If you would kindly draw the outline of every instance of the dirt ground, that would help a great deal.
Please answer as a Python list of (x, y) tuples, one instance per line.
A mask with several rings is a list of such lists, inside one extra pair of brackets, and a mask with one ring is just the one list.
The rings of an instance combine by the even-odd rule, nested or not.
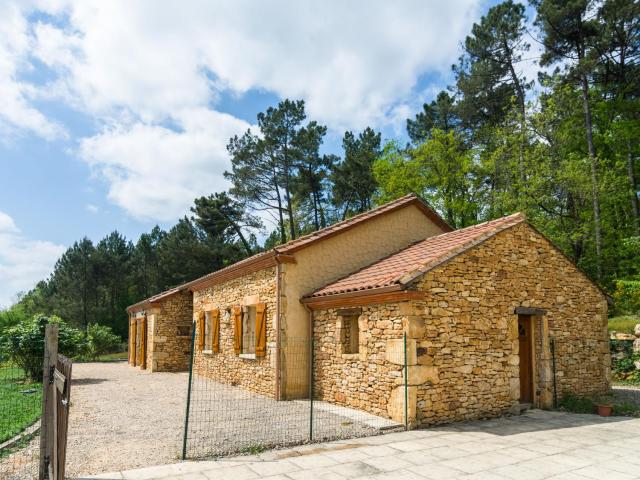
[(188, 373), (147, 373), (131, 367), (125, 362), (74, 364), (67, 455), (67, 475), (72, 477), (173, 462), (179, 458), (185, 413)]

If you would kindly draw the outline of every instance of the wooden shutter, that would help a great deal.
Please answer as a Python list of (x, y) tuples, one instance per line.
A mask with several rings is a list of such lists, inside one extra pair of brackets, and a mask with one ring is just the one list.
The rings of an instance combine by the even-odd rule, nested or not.
[(129, 363), (134, 367), (136, 363), (135, 354), (135, 345), (136, 341), (135, 340), (136, 332), (135, 323), (135, 319), (130, 319), (129, 330)]
[(210, 326), (211, 330), (211, 337), (212, 341), (211, 350), (215, 353), (219, 353), (219, 332), (220, 328), (219, 321), (219, 309), (215, 309), (210, 312), (212, 325)]
[(201, 311), (198, 315), (198, 330), (197, 328), (198, 336), (198, 348), (201, 352), (204, 348), (205, 336), (205, 312)]
[(142, 330), (141, 335), (141, 368), (146, 370), (146, 358), (147, 336), (147, 319), (146, 315), (142, 318), (141, 326)]
[(234, 328), (234, 351), (236, 355), (242, 353), (242, 310), (240, 306), (233, 306)]
[(260, 303), (256, 305), (256, 322), (255, 329), (256, 339), (255, 356), (266, 356), (266, 318), (265, 311), (266, 307), (265, 303)]

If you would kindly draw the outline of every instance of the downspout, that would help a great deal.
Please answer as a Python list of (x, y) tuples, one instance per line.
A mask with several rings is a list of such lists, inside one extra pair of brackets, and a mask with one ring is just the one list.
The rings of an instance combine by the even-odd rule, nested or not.
[[(308, 314), (308, 332), (309, 336), (308, 345), (310, 350), (309, 353), (309, 373), (308, 371), (309, 379), (309, 396), (311, 403), (311, 412), (313, 412), (313, 384), (314, 378), (313, 374), (314, 362), (314, 327), (313, 312), (306, 303), (301, 303), (304, 307)], [(312, 430), (309, 436), (312, 437)]]
[(282, 400), (281, 383), (281, 305), (281, 265), (278, 261), (276, 264), (276, 353), (275, 351), (276, 359), (275, 365), (276, 373), (276, 390), (275, 392), (276, 400)]

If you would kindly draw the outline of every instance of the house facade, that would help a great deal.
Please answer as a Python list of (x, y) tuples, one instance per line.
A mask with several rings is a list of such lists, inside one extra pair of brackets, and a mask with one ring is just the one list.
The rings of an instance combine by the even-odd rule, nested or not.
[[(454, 231), (416, 195), (409, 195), (360, 215), (256, 255), (131, 307), (130, 362), (139, 364), (138, 355), (159, 369), (172, 331), (186, 333), (191, 322), (195, 326), (193, 364), (194, 374), (280, 400), (313, 397), (402, 422), (407, 404), (407, 420), (415, 426), (495, 416), (533, 406), (547, 408), (566, 392), (587, 395), (605, 393), (610, 387), (610, 361), (607, 334), (607, 305), (604, 293), (520, 214)], [(170, 301), (180, 303), (180, 324), (160, 329)], [(137, 346), (146, 344), (154, 347), (154, 353), (141, 353)], [(176, 340), (178, 352), (189, 346)]]
[(302, 398), (309, 395), (310, 318), (308, 309), (300, 301), (304, 294), (371, 263), (380, 257), (405, 247), (415, 241), (452, 229), (416, 195), (409, 195), (385, 205), (254, 256), (194, 281), (187, 285), (193, 293), (194, 317), (197, 323), (194, 372), (216, 380), (237, 385), (267, 396), (280, 399)]
[(189, 365), (193, 307), (192, 292), (185, 287), (178, 287), (154, 296), (127, 308), (129, 319), (129, 364), (151, 372), (167, 371), (171, 372), (187, 370)]
[[(569, 392), (580, 395), (604, 394), (610, 388), (610, 360), (607, 333), (607, 303), (605, 295), (557, 249), (543, 236), (528, 224), (522, 215), (517, 214), (480, 225), (428, 238), (306, 296), (303, 300), (313, 312), (315, 347), (315, 397), (401, 421), (404, 413), (404, 378), (407, 374), (408, 420), (415, 425), (427, 425), (499, 415), (529, 406), (551, 408), (555, 397)], [(351, 373), (349, 382), (340, 381), (346, 368)], [(403, 339), (406, 332), (406, 373)]]

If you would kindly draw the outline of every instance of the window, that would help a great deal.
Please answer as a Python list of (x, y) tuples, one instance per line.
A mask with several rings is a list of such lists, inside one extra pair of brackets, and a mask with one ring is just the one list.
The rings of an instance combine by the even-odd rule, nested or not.
[(212, 322), (212, 311), (205, 311), (204, 335), (204, 351), (212, 351), (212, 333), (213, 329)]
[(232, 307), (232, 312), (234, 328), (234, 350), (235, 354), (243, 358), (253, 359), (266, 356), (267, 349), (266, 338), (266, 317), (265, 313), (266, 305), (263, 303), (258, 303), (253, 305)]
[(242, 323), (242, 354), (255, 354), (256, 336), (255, 328), (256, 324), (256, 306), (247, 306), (243, 308)]
[(348, 316), (342, 317), (341, 341), (343, 354), (355, 354), (359, 353), (359, 333), (358, 316), (352, 315), (354, 316)]

